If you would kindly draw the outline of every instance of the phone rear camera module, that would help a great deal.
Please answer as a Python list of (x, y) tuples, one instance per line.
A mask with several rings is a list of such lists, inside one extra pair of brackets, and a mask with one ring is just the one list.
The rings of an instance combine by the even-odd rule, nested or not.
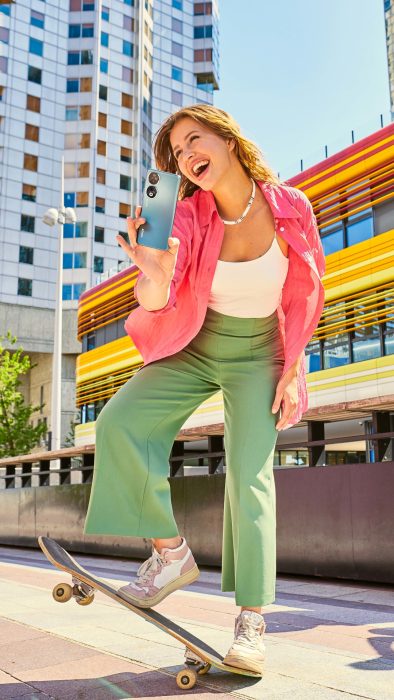
[(148, 197), (153, 198), (156, 196), (157, 191), (156, 187), (152, 186), (149, 186), (147, 189), (147, 195)]
[(149, 175), (148, 180), (150, 184), (154, 185), (158, 183), (160, 178), (158, 174), (155, 172), (151, 172)]

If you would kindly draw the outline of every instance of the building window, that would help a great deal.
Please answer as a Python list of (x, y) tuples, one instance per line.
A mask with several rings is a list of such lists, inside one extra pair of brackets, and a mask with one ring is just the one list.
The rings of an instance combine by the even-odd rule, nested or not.
[(87, 237), (87, 232), (88, 222), (76, 222), (74, 226), (75, 226), (75, 237), (78, 238), (83, 238)]
[(123, 41), (123, 54), (127, 56), (133, 57), (133, 45), (131, 42), (124, 40)]
[(18, 278), (18, 295), (28, 296), (32, 296), (32, 279)]
[(204, 15), (211, 15), (212, 13), (212, 2), (201, 2), (199, 3), (195, 3), (194, 6), (194, 14), (195, 16)]
[(104, 269), (104, 258), (99, 256), (94, 256), (94, 272), (101, 273), (103, 273)]
[(96, 182), (99, 184), (106, 184), (106, 171), (103, 169), (97, 168), (96, 171)]
[(200, 26), (194, 27), (194, 37), (195, 39), (204, 38), (211, 38), (212, 36), (212, 25), (207, 25), (205, 26)]
[(87, 351), (88, 351), (95, 348), (96, 346), (96, 336), (95, 331), (92, 331), (87, 334)]
[(199, 62), (212, 61), (212, 49), (198, 49), (194, 51), (194, 60), (195, 62)]
[(106, 155), (106, 142), (101, 140), (98, 140), (97, 143), (97, 153), (101, 155)]
[(360, 220), (360, 214), (348, 217), (346, 225), (346, 232), (347, 246), (351, 246), (365, 240), (373, 237), (373, 223), (372, 210), (369, 210), (369, 216), (365, 217), (365, 212), (363, 212), (363, 218)]
[(110, 12), (108, 7), (104, 6), (102, 6), (102, 12), (101, 16), (103, 21), (108, 21), (109, 23), (110, 17)]
[(86, 252), (75, 252), (74, 255), (74, 268), (78, 269), (82, 268), (86, 268), (86, 256), (87, 256)]
[(10, 16), (10, 7), (11, 6), (7, 5), (0, 4), (0, 12), (8, 16)]
[(38, 168), (38, 157), (34, 155), (28, 154), (24, 154), (24, 169), (34, 171), (32, 172), (37, 172)]
[(324, 235), (323, 234), (323, 229), (322, 232), (321, 240), (325, 256), (333, 253), (343, 249), (344, 245), (344, 240), (343, 229), (341, 228)]
[(34, 125), (28, 124), (26, 122), (25, 127), (25, 139), (30, 140), (37, 142), (39, 141), (39, 127)]
[[(90, 147), (90, 132), (78, 134), (76, 133), (70, 133), (65, 135), (65, 149), (81, 149)], [(72, 177), (75, 175), (68, 175), (68, 177)], [(75, 165), (73, 163), (69, 165)]]
[(134, 6), (134, 0), (124, 0), (124, 4), (128, 5), (129, 6)]
[(85, 77), (80, 79), (80, 91), (83, 92), (91, 92), (92, 90), (92, 78), (89, 78)]
[(133, 32), (134, 32), (134, 19), (131, 17), (127, 15), (124, 15), (123, 18), (123, 28), (128, 31)]
[(172, 66), (171, 76), (173, 80), (182, 81), (182, 69), (178, 68), (179, 67)]
[(173, 31), (178, 33), (181, 34), (183, 33), (183, 26), (182, 21), (179, 20), (172, 17), (172, 29)]
[(93, 37), (94, 35), (94, 24), (89, 24), (83, 24), (82, 27), (82, 37)]
[(100, 71), (105, 74), (108, 74), (108, 60), (103, 58), (100, 58)]
[(120, 160), (124, 162), (131, 163), (132, 163), (132, 150), (124, 147), (121, 147), (120, 152)]
[[(0, 73), (8, 74), (8, 60), (6, 57), (2, 56), (0, 56)], [(0, 6), (1, 8), (1, 4)]]
[(132, 136), (133, 130), (133, 126), (132, 122), (125, 120), (121, 119), (121, 133), (124, 134)]
[(79, 80), (77, 79), (69, 79), (68, 81), (67, 79), (67, 84), (66, 89), (67, 93), (79, 92)]
[(173, 41), (172, 44), (172, 55), (182, 58), (183, 56), (183, 45)]
[(35, 217), (29, 215), (21, 214), (21, 226), (20, 224), (21, 231), (25, 231), (27, 232), (34, 233), (35, 231)]
[(122, 99), (121, 103), (123, 107), (124, 107), (132, 109), (133, 107), (133, 96), (127, 93), (122, 93)]
[(95, 242), (104, 243), (104, 229), (103, 227), (95, 226), (94, 237)]
[(25, 184), (23, 184), (22, 195), (22, 199), (28, 201), (36, 202), (36, 189), (37, 189), (35, 185)]
[[(41, 84), (42, 78), (42, 70), (33, 66), (28, 66), (28, 81), (35, 82), (33, 83)], [(2, 71), (5, 72), (7, 71)]]
[(26, 109), (39, 113), (40, 113), (40, 109), (41, 103), (40, 98), (35, 96), (29, 95), (27, 95)]
[(101, 32), (101, 45), (108, 48), (109, 46), (109, 34), (105, 32)]
[(71, 253), (63, 253), (63, 269), (72, 269), (73, 265), (73, 254)]
[(98, 125), (101, 127), (106, 128), (107, 126), (107, 114), (100, 112), (99, 111), (98, 118)]
[(124, 175), (120, 175), (120, 189), (131, 191), (131, 177)]
[(73, 284), (73, 298), (74, 300), (78, 300), (82, 294), (86, 289), (86, 284), (84, 283)]
[(4, 27), (0, 27), (0, 42), (7, 44), (9, 43), (9, 31), (8, 29)]
[(348, 334), (339, 334), (331, 338), (325, 338), (323, 341), (323, 368), (326, 369), (340, 366), (350, 363), (350, 347)]
[(37, 39), (30, 37), (29, 42), (29, 52), (39, 56), (43, 56), (43, 42)]
[(72, 285), (68, 284), (63, 284), (62, 296), (62, 300), (71, 300), (72, 298)]
[(19, 262), (22, 263), (29, 264), (33, 264), (33, 255), (34, 249), (31, 247), (24, 246), (20, 246), (19, 249)]
[(107, 86), (101, 85), (100, 83), (99, 88), (99, 98), (106, 101), (108, 96), (108, 90)]
[(81, 53), (81, 63), (82, 65), (86, 65), (93, 64), (93, 52), (90, 50), (82, 50)]
[(122, 203), (123, 202), (119, 203), (119, 217), (124, 219), (131, 215), (131, 206), (130, 204)]
[(78, 51), (69, 51), (68, 54), (68, 65), (78, 65), (80, 62), (80, 52)]
[(182, 11), (182, 0), (172, 0), (172, 7), (173, 7), (181, 11)]
[(124, 66), (122, 66), (122, 80), (129, 83), (133, 83), (133, 70)]
[(77, 120), (78, 118), (78, 107), (66, 107), (65, 114), (66, 121), (67, 120)]
[(69, 38), (77, 38), (81, 36), (81, 25), (79, 24), (70, 24), (69, 27), (69, 35), (68, 33)]
[(89, 205), (89, 193), (87, 192), (77, 192), (76, 195), (76, 207), (84, 207)]
[(178, 106), (182, 106), (182, 93), (174, 90), (172, 90), (171, 93), (171, 99), (173, 104)]
[(105, 199), (100, 197), (96, 197), (96, 201), (95, 208), (96, 213), (105, 213)]

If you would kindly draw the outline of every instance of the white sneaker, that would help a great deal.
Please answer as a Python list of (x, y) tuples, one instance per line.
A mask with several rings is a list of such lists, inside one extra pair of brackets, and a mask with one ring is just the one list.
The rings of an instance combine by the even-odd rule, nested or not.
[(152, 544), (152, 556), (139, 567), (136, 580), (118, 590), (119, 595), (136, 606), (147, 608), (156, 605), (172, 592), (195, 581), (199, 576), (199, 570), (195, 562), (193, 555), (184, 538), (182, 538), (182, 543), (175, 549), (165, 548), (159, 553)]
[(263, 642), (263, 636), (266, 626), (263, 615), (253, 611), (243, 610), (235, 621), (235, 637), (233, 643), (224, 659), (224, 663), (231, 666), (253, 671), (262, 675), (264, 671), (265, 651), (265, 646)]

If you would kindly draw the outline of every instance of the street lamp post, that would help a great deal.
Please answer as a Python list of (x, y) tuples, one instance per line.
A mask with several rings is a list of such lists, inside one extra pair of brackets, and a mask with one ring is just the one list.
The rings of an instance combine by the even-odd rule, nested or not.
[(55, 313), (54, 340), (52, 372), (51, 419), (51, 431), (52, 435), (51, 444), (51, 449), (58, 450), (61, 446), (61, 373), (62, 351), (62, 297), (63, 275), (63, 229), (64, 223), (75, 223), (77, 219), (73, 208), (64, 208), (64, 157), (61, 158), (61, 203), (59, 209), (51, 208), (46, 211), (43, 217), (43, 222), (50, 226), (59, 225), (59, 238), (58, 253)]

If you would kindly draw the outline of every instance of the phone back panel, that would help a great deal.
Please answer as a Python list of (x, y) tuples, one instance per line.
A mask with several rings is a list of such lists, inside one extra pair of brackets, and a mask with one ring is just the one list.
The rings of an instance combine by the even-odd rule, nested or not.
[[(168, 237), (171, 236), (173, 225), (180, 183), (181, 179), (179, 175), (150, 169), (147, 174), (144, 189), (141, 216), (146, 219), (145, 223), (139, 227), (137, 237), (137, 243), (141, 245), (163, 250), (168, 250)], [(158, 174), (160, 179), (154, 186), (156, 189), (156, 196), (152, 198), (147, 195), (147, 189), (153, 185), (149, 182), (149, 174), (153, 172)]]

